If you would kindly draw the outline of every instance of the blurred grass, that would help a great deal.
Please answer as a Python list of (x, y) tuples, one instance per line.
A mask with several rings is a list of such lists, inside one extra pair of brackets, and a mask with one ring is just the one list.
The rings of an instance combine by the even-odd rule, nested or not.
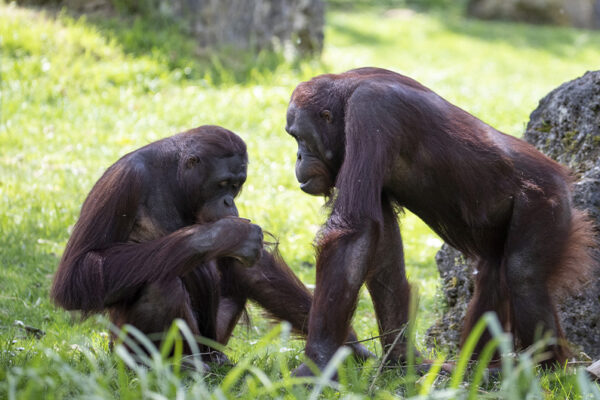
[[(312, 239), (326, 216), (322, 200), (301, 194), (294, 178), (295, 144), (283, 131), (286, 105), (294, 85), (319, 73), (336, 72), (367, 65), (389, 68), (417, 79), (451, 101), (507, 133), (520, 136), (539, 99), (561, 83), (598, 68), (600, 33), (570, 29), (474, 21), (435, 9), (428, 14), (364, 7), (359, 12), (335, 7), (327, 16), (326, 43), (322, 61), (291, 62), (282, 54), (249, 55), (229, 53), (219, 56), (200, 54), (181, 26), (143, 18), (108, 19), (74, 18), (63, 12), (56, 15), (0, 3), (0, 366), (0, 383), (5, 379), (9, 367), (43, 363), (42, 349), (52, 349), (70, 359), (71, 347), (85, 335), (99, 352), (107, 351), (106, 325), (93, 319), (83, 323), (56, 308), (47, 300), (50, 280), (87, 192), (105, 169), (126, 152), (163, 137), (202, 124), (218, 124), (237, 132), (247, 142), (250, 158), (249, 179), (239, 200), (240, 212), (279, 237), (283, 255), (306, 284), (314, 282)], [(442, 242), (412, 214), (401, 218), (408, 274), (421, 295), (416, 340), (422, 335), (434, 315), (437, 275), (433, 255)], [(269, 326), (254, 312), (252, 328), (238, 328), (227, 352), (235, 361), (248, 352), (248, 346), (267, 332)], [(360, 337), (376, 336), (377, 330), (369, 297), (363, 290), (354, 322)], [(16, 319), (47, 332), (40, 341), (13, 323)], [(287, 360), (293, 366), (299, 362), (303, 341), (292, 341)], [(398, 378), (388, 372), (380, 388), (391, 388)], [(378, 343), (367, 342), (368, 348), (381, 354)]]

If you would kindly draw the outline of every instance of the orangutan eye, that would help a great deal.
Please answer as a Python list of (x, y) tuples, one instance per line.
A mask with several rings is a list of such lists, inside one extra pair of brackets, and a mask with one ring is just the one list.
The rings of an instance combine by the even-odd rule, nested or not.
[(196, 156), (190, 156), (186, 161), (185, 166), (188, 170), (189, 169), (193, 167), (197, 164), (199, 163), (199, 158)]
[(324, 109), (326, 110), (321, 111), (320, 113), (320, 117), (324, 119), (328, 122), (331, 123), (333, 118), (332, 114), (330, 110)]

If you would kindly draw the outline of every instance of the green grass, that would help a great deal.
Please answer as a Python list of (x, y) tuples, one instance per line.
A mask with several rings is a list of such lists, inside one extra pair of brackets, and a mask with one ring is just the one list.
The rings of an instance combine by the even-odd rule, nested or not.
[[(284, 55), (262, 54), (257, 57), (227, 53), (218, 57), (197, 54), (194, 43), (182, 34), (182, 28), (167, 21), (139, 18), (120, 20), (73, 19), (65, 13), (53, 14), (0, 4), (0, 323), (0, 398), (9, 397), (12, 389), (19, 398), (86, 396), (137, 398), (156, 392), (170, 398), (179, 393), (225, 396), (307, 397), (313, 389), (300, 386), (285, 373), (301, 362), (303, 342), (274, 330), (263, 345), (256, 345), (271, 329), (254, 308), (251, 328), (237, 327), (226, 352), (239, 366), (209, 374), (205, 380), (193, 375), (179, 376), (159, 359), (153, 370), (127, 370), (124, 359), (108, 351), (107, 323), (93, 318), (83, 322), (54, 307), (47, 298), (51, 278), (84, 198), (104, 170), (124, 153), (157, 139), (203, 124), (219, 124), (240, 134), (247, 143), (250, 157), (249, 179), (238, 202), (241, 213), (279, 237), (283, 255), (303, 281), (314, 284), (313, 237), (326, 216), (322, 200), (301, 194), (294, 179), (295, 144), (283, 131), (286, 106), (295, 84), (322, 72), (338, 72), (365, 65), (387, 67), (415, 78), (456, 104), (507, 133), (520, 136), (539, 99), (556, 86), (598, 66), (600, 34), (569, 29), (471, 21), (452, 14), (394, 14), (366, 7), (358, 12), (332, 11), (328, 14), (324, 55), (320, 61), (287, 62)], [(469, 388), (432, 377), (416, 383), (396, 370), (378, 371), (376, 363), (344, 368), (339, 391), (325, 388), (324, 398), (369, 395), (379, 398), (426, 393), (437, 387), (437, 396), (449, 398), (468, 393)], [(434, 316), (438, 278), (433, 257), (441, 241), (412, 214), (402, 218), (408, 274), (421, 295), (416, 329), (417, 344)], [(526, 357), (517, 376), (520, 397), (534, 393), (561, 398), (582, 396), (588, 383), (582, 378), (560, 372), (531, 377)], [(367, 292), (362, 292), (354, 324), (361, 338), (378, 335), (373, 311)], [(14, 322), (42, 329), (47, 333), (39, 340)], [(482, 393), (508, 393), (502, 384), (481, 387)], [(367, 346), (381, 356), (379, 344), (372, 340)]]

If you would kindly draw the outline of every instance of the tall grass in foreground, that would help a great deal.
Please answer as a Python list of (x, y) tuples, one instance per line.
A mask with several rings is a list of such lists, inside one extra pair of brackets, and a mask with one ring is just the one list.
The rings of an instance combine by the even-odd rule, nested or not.
[[(476, 325), (459, 356), (452, 375), (440, 374), (444, 356), (437, 359), (425, 375), (419, 377), (410, 363), (406, 368), (379, 365), (379, 361), (371, 360), (361, 365), (351, 359), (349, 349), (344, 347), (337, 352), (321, 375), (309, 379), (291, 376), (286, 352), (290, 335), (290, 326), (286, 323), (278, 325), (251, 347), (251, 351), (243, 357), (233, 366), (213, 366), (208, 372), (199, 357), (182, 356), (183, 343), (187, 343), (195, 354), (200, 354), (197, 343), (212, 344), (201, 338), (195, 338), (183, 320), (175, 321), (168, 332), (161, 348), (156, 348), (151, 341), (133, 327), (126, 326), (112, 352), (98, 350), (97, 344), (84, 340), (68, 349), (41, 348), (27, 366), (12, 369), (0, 385), (0, 397), (11, 399), (113, 398), (116, 394), (120, 399), (184, 399), (277, 398), (296, 399), (339, 398), (350, 399), (375, 398), (384, 399), (399, 396), (412, 399), (465, 399), (488, 398), (508, 399), (543, 398), (551, 394), (543, 389), (543, 379), (556, 379), (567, 398), (600, 399), (599, 387), (590, 381), (583, 368), (566, 377), (566, 369), (541, 375), (535, 365), (541, 355), (538, 350), (546, 343), (542, 340), (530, 350), (514, 355), (511, 336), (504, 332), (494, 314), (488, 312)], [(474, 345), (486, 328), (492, 332), (493, 339), (485, 348), (476, 363), (470, 361)], [(486, 367), (497, 350), (502, 356), (501, 368), (490, 376)], [(388, 377), (384, 377), (386, 389), (381, 391), (377, 380), (392, 373), (397, 377), (391, 385)], [(333, 380), (337, 370), (339, 379)]]

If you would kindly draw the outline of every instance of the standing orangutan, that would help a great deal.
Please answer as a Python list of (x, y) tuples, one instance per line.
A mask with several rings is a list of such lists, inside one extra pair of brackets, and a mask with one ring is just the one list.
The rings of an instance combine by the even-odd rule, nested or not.
[[(255, 300), (275, 318), (289, 321), (296, 332), (305, 333), (312, 297), (310, 293), (280, 258), (263, 250), (263, 235), (260, 227), (240, 218), (234, 200), (246, 179), (247, 157), (245, 142), (233, 133), (218, 126), (203, 126), (150, 144), (124, 156), (108, 169), (94, 186), (84, 203), (54, 278), (51, 296), (57, 304), (68, 310), (82, 310), (84, 315), (107, 310), (113, 323), (119, 327), (129, 323), (146, 334), (163, 333), (176, 317), (185, 320), (193, 333), (226, 344), (243, 310), (247, 299)], [(359, 345), (353, 345), (355, 352), (359, 357), (369, 356), (368, 350)], [(214, 362), (224, 357), (217, 352), (211, 352)], [(348, 340), (356, 340), (354, 333), (350, 332)]]
[[(397, 207), (405, 207), (417, 215), (447, 242), (478, 261), (475, 293), (468, 309), (462, 336), (464, 340), (485, 311), (495, 311), (503, 325), (512, 332), (519, 348), (532, 345), (538, 333), (549, 333), (558, 340), (549, 345), (547, 363), (565, 361), (568, 351), (551, 296), (559, 287), (572, 287), (592, 264), (587, 247), (593, 244), (592, 229), (582, 213), (572, 208), (569, 172), (524, 141), (504, 134), (450, 103), (412, 79), (384, 69), (362, 68), (339, 74), (321, 75), (298, 85), (292, 95), (288, 110), (286, 131), (298, 142), (296, 174), (302, 190), (309, 194), (332, 196), (330, 215), (319, 236), (316, 287), (309, 319), (306, 355), (322, 369), (346, 338), (360, 287), (365, 281), (372, 298), (385, 351), (390, 350), (393, 359), (403, 361), (407, 344), (401, 340), (391, 349), (395, 335), (384, 334), (400, 329), (407, 321), (410, 288), (405, 276), (402, 243), (397, 221)], [(477, 345), (477, 353), (490, 338), (487, 332)], [(295, 373), (302, 375), (311, 373), (303, 364)]]

